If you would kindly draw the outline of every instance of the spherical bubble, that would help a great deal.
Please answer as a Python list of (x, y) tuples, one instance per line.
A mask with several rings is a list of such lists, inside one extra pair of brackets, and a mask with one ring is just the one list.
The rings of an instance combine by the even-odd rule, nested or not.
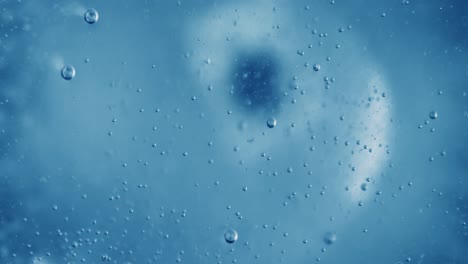
[(225, 232), (224, 237), (226, 242), (231, 244), (232, 243), (236, 242), (238, 238), (238, 234), (236, 230), (230, 229), (229, 229)]
[(314, 71), (319, 71), (321, 67), (319, 64), (314, 64), (313, 67)]
[(61, 71), (62, 78), (66, 80), (70, 80), (74, 78), (76, 73), (76, 72), (75, 68), (71, 65), (64, 65)]
[(99, 18), (99, 13), (94, 9), (89, 9), (85, 12), (84, 16), (84, 20), (89, 24), (93, 24), (97, 22)]
[(270, 128), (274, 128), (277, 124), (277, 120), (274, 118), (269, 118), (267, 121), (267, 126)]
[(330, 245), (334, 243), (335, 242), (337, 238), (335, 233), (329, 232), (327, 232), (324, 236), (323, 240), (326, 244)]
[(361, 184), (361, 189), (362, 191), (366, 191), (367, 189), (367, 185), (368, 184), (365, 183)]
[(432, 111), (429, 113), (429, 117), (432, 119), (436, 119), (438, 117), (438, 113), (436, 111)]

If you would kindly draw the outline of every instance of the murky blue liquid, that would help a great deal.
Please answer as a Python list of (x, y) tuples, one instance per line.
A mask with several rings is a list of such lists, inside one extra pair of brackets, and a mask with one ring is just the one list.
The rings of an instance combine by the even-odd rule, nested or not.
[(354, 263), (468, 263), (468, 194), (467, 185), (468, 157), (468, 22), (465, 1), (267, 1), (120, 1), (91, 3), (60, 1), (4, 1), (0, 3), (0, 263)]

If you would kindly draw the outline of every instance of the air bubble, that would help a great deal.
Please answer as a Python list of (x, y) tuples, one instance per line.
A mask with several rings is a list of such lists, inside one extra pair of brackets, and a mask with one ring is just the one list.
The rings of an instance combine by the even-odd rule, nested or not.
[(319, 71), (321, 67), (319, 64), (314, 64), (313, 67), (314, 72), (315, 71)]
[(429, 117), (432, 119), (436, 119), (438, 117), (438, 113), (436, 111), (432, 111), (429, 113)]
[(84, 16), (84, 20), (89, 24), (93, 24), (97, 22), (99, 18), (99, 13), (94, 9), (89, 9), (85, 12)]
[(366, 191), (367, 189), (367, 185), (368, 184), (364, 183), (361, 185), (361, 189), (362, 191)]
[(267, 126), (270, 128), (274, 128), (277, 124), (277, 120), (274, 118), (269, 118), (267, 121)]
[(226, 242), (231, 244), (232, 243), (236, 242), (238, 238), (238, 234), (236, 230), (230, 229), (229, 229), (225, 232), (224, 237)]
[(331, 232), (327, 232), (324, 236), (323, 240), (326, 244), (330, 245), (334, 243), (335, 242), (337, 238), (336, 234)]
[(74, 78), (76, 73), (76, 72), (75, 68), (71, 65), (66, 65), (62, 68), (61, 72), (62, 78), (66, 80), (70, 80)]

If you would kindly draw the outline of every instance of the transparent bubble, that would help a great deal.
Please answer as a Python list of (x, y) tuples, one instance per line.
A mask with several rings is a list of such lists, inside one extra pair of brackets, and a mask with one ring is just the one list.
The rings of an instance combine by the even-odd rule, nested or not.
[(269, 118), (267, 121), (267, 126), (270, 128), (274, 128), (277, 124), (277, 120), (274, 118)]
[(326, 244), (330, 245), (334, 243), (335, 242), (337, 238), (336, 234), (331, 232), (327, 232), (324, 236), (323, 240)]
[(438, 113), (436, 111), (432, 111), (429, 113), (429, 117), (432, 119), (436, 119), (438, 117)]
[(313, 67), (314, 71), (319, 71), (321, 67), (319, 64), (314, 64)]
[(225, 232), (224, 237), (226, 242), (231, 244), (232, 243), (236, 242), (238, 238), (238, 234), (236, 230), (230, 229), (229, 229)]
[(75, 68), (71, 65), (66, 65), (62, 68), (61, 73), (62, 77), (66, 80), (70, 80), (74, 78), (76, 73), (76, 72)]
[(367, 189), (367, 185), (368, 184), (364, 183), (361, 185), (361, 189), (362, 191), (366, 191)]
[(94, 9), (89, 9), (85, 12), (84, 16), (84, 20), (89, 24), (93, 24), (97, 22), (99, 18), (99, 13)]

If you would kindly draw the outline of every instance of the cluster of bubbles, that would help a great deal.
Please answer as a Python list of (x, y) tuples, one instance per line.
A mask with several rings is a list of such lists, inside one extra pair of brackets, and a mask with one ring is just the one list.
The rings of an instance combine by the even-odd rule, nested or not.
[[(99, 18), (99, 14), (96, 9), (91, 8), (86, 11), (84, 15), (84, 20), (89, 24), (93, 24), (97, 22)], [(74, 66), (70, 65), (64, 65), (61, 70), (61, 74), (62, 78), (66, 80), (70, 80), (74, 78), (76, 74), (76, 70), (75, 70)]]

